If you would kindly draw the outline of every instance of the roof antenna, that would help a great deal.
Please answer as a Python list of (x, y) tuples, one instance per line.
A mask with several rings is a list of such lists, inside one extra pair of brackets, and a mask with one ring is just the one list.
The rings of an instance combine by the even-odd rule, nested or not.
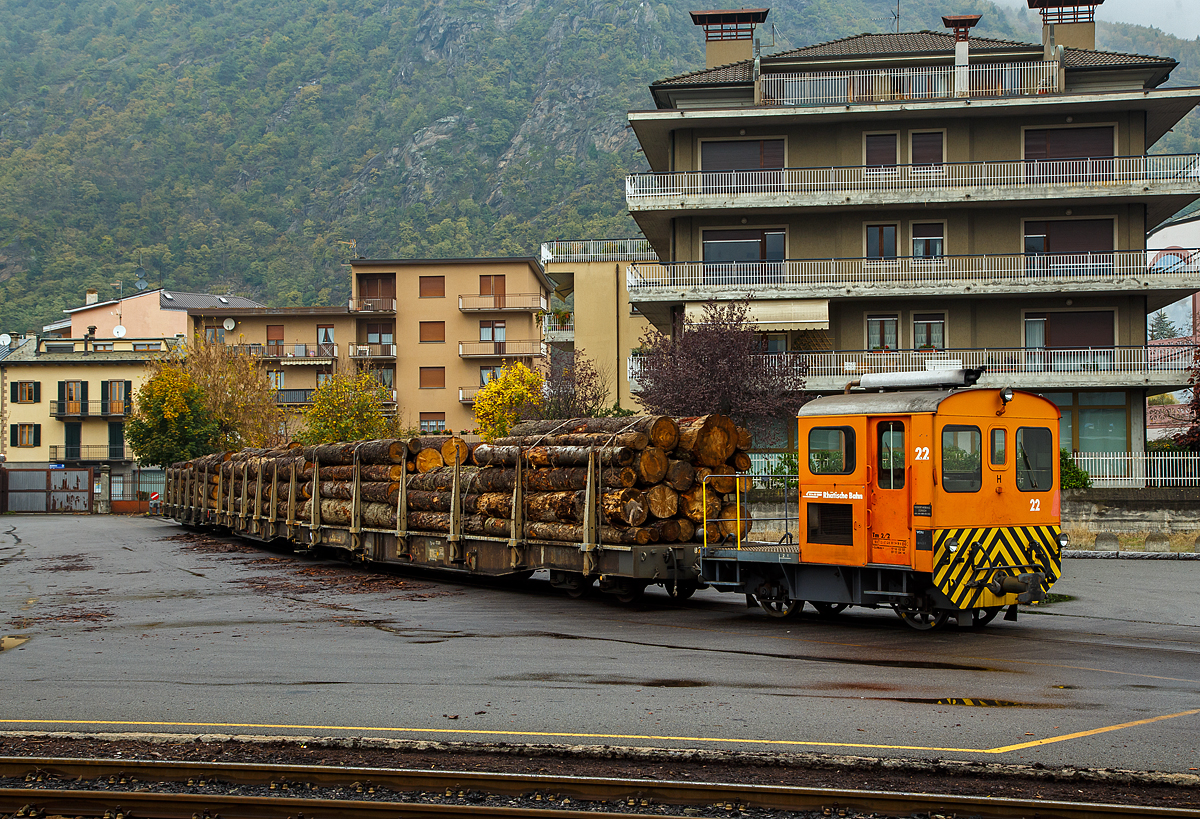
[(896, 0), (896, 7), (895, 11), (890, 11), (888, 17), (869, 18), (872, 22), (889, 21), (894, 21), (897, 35), (901, 33), (901, 0)]

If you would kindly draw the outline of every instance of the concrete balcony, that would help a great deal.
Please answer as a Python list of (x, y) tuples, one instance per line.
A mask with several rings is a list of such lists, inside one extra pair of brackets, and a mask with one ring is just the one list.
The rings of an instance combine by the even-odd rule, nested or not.
[(549, 343), (573, 343), (575, 336), (574, 318), (573, 314), (564, 320), (553, 314), (545, 314), (543, 318), (543, 339)]
[(467, 387), (459, 387), (459, 402), (465, 404), (473, 404), (476, 396), (483, 388), (480, 386), (471, 386)]
[(867, 373), (906, 372), (953, 368), (987, 368), (977, 385), (984, 387), (1010, 387), (1037, 391), (1065, 389), (1151, 387), (1183, 388), (1186, 384), (1197, 345), (1153, 345), (1146, 346), (1064, 349), (956, 349), (929, 351), (906, 350), (888, 351), (835, 351), (791, 354), (802, 357), (806, 368), (805, 390), (812, 392), (828, 393), (842, 391), (848, 383)]
[(1147, 293), (1153, 310), (1200, 288), (1200, 250), (1174, 249), (1167, 251), (1126, 250), (1109, 253), (980, 255), (933, 257), (814, 259), (718, 264), (682, 262), (668, 264), (640, 262), (627, 266), (627, 285), (631, 302), (638, 305), (660, 302), (702, 302), (709, 299), (872, 298), (892, 296), (910, 296), (1027, 294), (1032, 296), (1065, 293), (1132, 291)]
[(459, 357), (464, 358), (510, 358), (537, 357), (545, 355), (545, 346), (541, 340), (533, 339), (529, 340), (481, 341), (459, 341)]
[(349, 305), (350, 312), (383, 313), (394, 313), (396, 310), (396, 300), (393, 298), (362, 298), (355, 300), (350, 300)]
[(315, 389), (280, 389), (276, 391), (275, 399), (277, 403), (284, 406), (298, 406), (310, 404), (312, 400), (312, 395)]
[(353, 359), (394, 359), (396, 356), (396, 344), (361, 344), (357, 343), (350, 345), (350, 357)]
[(1147, 201), (1149, 223), (1168, 217), (1200, 194), (1200, 155), (1114, 157), (1092, 159), (949, 163), (926, 165), (898, 165), (630, 174), (626, 181), (627, 207), (640, 223), (690, 212), (716, 213), (729, 210), (847, 209), (936, 204), (951, 205), (1026, 205), (1031, 202), (1048, 201), (1082, 204)]
[(647, 239), (641, 238), (633, 239), (552, 241), (541, 244), (540, 255), (543, 264), (618, 261), (654, 260), (658, 258)]
[(100, 445), (50, 445), (49, 450), (49, 461), (78, 462), (132, 461), (135, 457), (132, 450), (127, 444), (115, 445), (98, 444)]
[(301, 364), (324, 365), (335, 361), (338, 356), (338, 346), (334, 344), (316, 344), (270, 342), (263, 344), (232, 345), (232, 349), (239, 354), (274, 361), (278, 360), (285, 364)]
[(546, 295), (542, 293), (518, 293), (516, 294), (482, 295), (474, 294), (464, 294), (459, 296), (459, 308), (461, 312), (531, 312), (544, 311), (548, 309), (548, 304)]
[(761, 105), (786, 107), (870, 104), (885, 102), (940, 100), (991, 97), (1037, 96), (1062, 92), (1059, 61), (1029, 61), (1017, 63), (976, 63), (960, 68), (951, 65), (816, 72), (765, 74), (759, 79)]

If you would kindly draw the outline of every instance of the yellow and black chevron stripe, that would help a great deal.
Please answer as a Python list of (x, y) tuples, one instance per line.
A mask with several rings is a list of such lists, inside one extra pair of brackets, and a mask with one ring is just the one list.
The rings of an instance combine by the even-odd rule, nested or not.
[(998, 566), (1011, 576), (1033, 571), (1041, 571), (1046, 577), (1044, 588), (1048, 590), (1061, 574), (1061, 559), (1058, 526), (1027, 526), (1019, 527), (957, 528), (934, 530), (934, 584), (960, 609), (984, 608), (1007, 605), (1015, 601), (1015, 595), (997, 596), (982, 586), (993, 577)]

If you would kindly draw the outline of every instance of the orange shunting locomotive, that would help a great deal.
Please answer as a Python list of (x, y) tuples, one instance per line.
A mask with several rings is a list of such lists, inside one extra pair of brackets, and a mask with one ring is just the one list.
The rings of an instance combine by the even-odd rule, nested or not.
[(834, 614), (849, 606), (892, 607), (907, 624), (922, 630), (938, 626), (952, 616), (961, 624), (983, 626), (1006, 608), (1005, 619), (1016, 619), (1017, 604), (1039, 602), (1060, 574), (1061, 552), (1067, 541), (1060, 528), (1059, 459), (1059, 410), (1050, 401), (1029, 392), (972, 387), (981, 370), (953, 370), (917, 373), (865, 375), (857, 385), (877, 392), (854, 392), (812, 400), (798, 414), (799, 473), (785, 490), (793, 519), (780, 543), (730, 539), (703, 547), (701, 563), (703, 580), (718, 589), (751, 594), (767, 613), (780, 617), (799, 612), (807, 601), (823, 614)]

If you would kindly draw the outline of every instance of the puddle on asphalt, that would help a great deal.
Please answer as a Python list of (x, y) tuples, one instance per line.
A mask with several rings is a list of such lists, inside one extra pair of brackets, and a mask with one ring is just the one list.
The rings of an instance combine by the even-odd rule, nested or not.
[(5, 651), (17, 648), (27, 642), (31, 638), (23, 636), (4, 636), (0, 638), (0, 651)]
[(1052, 703), (1030, 703), (991, 699), (968, 698), (880, 698), (898, 702), (951, 706), (1003, 708), (1049, 709), (1066, 707), (1065, 705)]

